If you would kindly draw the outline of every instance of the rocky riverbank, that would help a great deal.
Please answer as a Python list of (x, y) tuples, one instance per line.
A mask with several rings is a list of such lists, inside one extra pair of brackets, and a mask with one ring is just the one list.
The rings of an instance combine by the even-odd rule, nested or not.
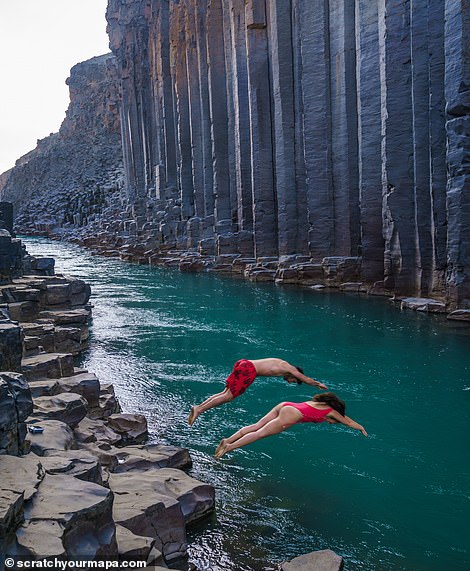
[[(161, 246), (153, 247), (153, 231), (147, 228), (139, 231), (132, 220), (118, 220), (111, 225), (107, 224), (97, 227), (91, 236), (89, 231), (72, 231), (65, 235), (67, 239), (89, 249), (96, 254), (141, 264), (176, 268), (184, 272), (208, 272), (239, 277), (255, 282), (273, 282), (277, 284), (291, 284), (321, 292), (335, 291), (344, 293), (388, 298), (401, 309), (438, 314), (447, 314), (448, 320), (470, 323), (470, 309), (466, 308), (455, 309), (454, 305), (446, 302), (443, 297), (433, 298), (398, 296), (391, 290), (386, 289), (384, 281), (379, 281), (372, 283), (361, 281), (361, 258), (340, 256), (324, 257), (321, 262), (315, 262), (310, 256), (296, 255), (279, 257), (250, 257), (246, 252), (230, 253), (230, 247), (221, 255), (212, 255), (202, 247), (190, 250)], [(218, 240), (217, 249), (223, 252), (223, 244)]]
[[(195, 480), (186, 473), (192, 463), (188, 450), (149, 442), (145, 416), (122, 411), (111, 384), (104, 384), (92, 373), (75, 367), (73, 357), (88, 347), (88, 328), (91, 317), (90, 288), (84, 281), (54, 273), (54, 260), (50, 258), (34, 259), (25, 256), (22, 263), (33, 273), (10, 279), (0, 287), (0, 418), (0, 548), (2, 569), (6, 557), (22, 560), (38, 560), (56, 558), (63, 561), (75, 559), (129, 561), (144, 561), (155, 570), (168, 568), (195, 569), (188, 561), (186, 527), (204, 518), (214, 510), (215, 491), (212, 486)], [(342, 558), (328, 550), (303, 555), (280, 565), (279, 569), (340, 570), (344, 564)]]

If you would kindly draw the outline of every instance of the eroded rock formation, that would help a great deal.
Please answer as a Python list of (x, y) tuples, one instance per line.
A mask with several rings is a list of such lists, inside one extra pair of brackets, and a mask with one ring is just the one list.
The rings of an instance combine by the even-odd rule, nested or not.
[(356, 259), (359, 280), (370, 283), (383, 281), (384, 289), (400, 293), (444, 296), (460, 305), (470, 298), (468, 250), (469, 235), (468, 98), (468, 3), (444, 1), (434, 3), (354, 0), (209, 0), (203, 3), (192, 0), (110, 0), (108, 6), (110, 45), (117, 58), (122, 88), (121, 114), (128, 199), (136, 226), (133, 231), (157, 248), (159, 244), (216, 255), (239, 254), (246, 257), (286, 259), (298, 254), (317, 264), (332, 256)]
[(3, 175), (0, 181), (0, 194), (3, 199), (13, 203), (15, 211), (15, 225), (24, 232), (57, 234), (72, 228), (90, 225), (101, 216), (106, 209), (120, 201), (120, 189), (122, 185), (122, 158), (119, 113), (119, 94), (116, 65), (112, 54), (106, 54), (76, 65), (72, 68), (67, 82), (70, 92), (70, 104), (59, 132), (38, 141), (36, 149), (18, 159), (15, 167)]

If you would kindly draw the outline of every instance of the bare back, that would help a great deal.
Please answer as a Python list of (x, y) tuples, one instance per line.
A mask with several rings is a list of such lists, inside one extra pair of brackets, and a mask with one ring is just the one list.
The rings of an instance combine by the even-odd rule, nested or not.
[(278, 358), (263, 358), (265, 359), (250, 360), (255, 367), (258, 376), (282, 376), (288, 373), (291, 366), (288, 362)]

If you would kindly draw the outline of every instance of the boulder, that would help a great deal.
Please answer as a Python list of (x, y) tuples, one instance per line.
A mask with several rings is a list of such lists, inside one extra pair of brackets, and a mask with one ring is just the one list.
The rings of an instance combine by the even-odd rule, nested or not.
[(45, 456), (52, 455), (61, 450), (69, 450), (77, 447), (72, 430), (68, 425), (57, 420), (44, 420), (40, 422), (36, 421), (36, 425), (44, 429), (42, 433), (32, 433), (28, 432), (26, 439), (28, 441), (32, 451), (39, 456)]
[(71, 450), (67, 451), (61, 451), (59, 456), (57, 452), (40, 459), (41, 464), (45, 473), (53, 475), (57, 474), (70, 475), (82, 480), (102, 484), (101, 467), (99, 461), (95, 456), (84, 450)]
[(116, 534), (119, 558), (120, 561), (137, 561), (135, 560), (145, 561), (147, 565), (165, 565), (162, 553), (154, 547), (156, 542), (155, 538), (149, 537), (139, 536), (133, 533), (128, 529), (120, 525), (116, 525)]
[(44, 471), (41, 464), (41, 459), (33, 455), (29, 454), (23, 457), (19, 457), (8, 455), (0, 455), (1, 490), (13, 492), (22, 495), (25, 501), (29, 500), (36, 494), (40, 484), (44, 477)]
[(64, 391), (59, 387), (57, 379), (46, 379), (38, 381), (30, 382), (29, 386), (30, 388), (32, 397), (35, 398), (45, 396), (50, 396), (58, 394)]
[(69, 392), (78, 394), (85, 398), (91, 408), (99, 405), (100, 389), (100, 384), (98, 378), (93, 373), (80, 373), (72, 376), (60, 378), (58, 384), (62, 392)]
[(91, 288), (89, 284), (80, 279), (70, 278), (70, 288), (71, 296), (70, 301), (72, 306), (83, 305), (87, 304), (89, 300), (91, 293)]
[(24, 497), (22, 493), (18, 492), (0, 489), (0, 553), (3, 554), (6, 552), (5, 544), (5, 540), (11, 540), (10, 536), (14, 533), (21, 523), (23, 519), (23, 515)]
[(98, 419), (93, 419), (86, 417), (75, 427), (74, 434), (77, 442), (82, 443), (102, 442), (112, 445), (119, 444), (122, 440), (121, 435), (116, 432), (111, 428), (108, 425), (105, 421)]
[(184, 517), (179, 503), (173, 495), (159, 492), (155, 476), (159, 471), (136, 473), (111, 474), (108, 482), (114, 494), (114, 500), (113, 515), (115, 523), (124, 527), (136, 535), (155, 539), (155, 548), (162, 552), (167, 563), (186, 557), (187, 553), (187, 548)]
[(99, 406), (90, 408), (89, 413), (90, 418), (99, 419), (105, 419), (112, 415), (121, 412), (121, 408), (119, 403), (117, 399), (114, 394), (104, 393), (101, 392), (99, 399)]
[(123, 444), (139, 444), (145, 441), (148, 437), (148, 432), (147, 421), (144, 415), (136, 414), (122, 413), (120, 414), (113, 414), (108, 417), (108, 424), (110, 428), (120, 435), (121, 435)]
[(42, 347), (45, 351), (50, 353), (55, 351), (54, 330), (54, 325), (47, 323), (22, 323), (21, 326), (23, 329), (26, 336), (40, 339), (39, 340), (38, 345)]
[(72, 393), (61, 393), (56, 395), (40, 397), (34, 399), (34, 410), (30, 418), (39, 419), (58, 420), (65, 423), (73, 428), (87, 415), (87, 401), (79, 395)]
[(346, 283), (341, 283), (339, 287), (341, 291), (348, 292), (358, 293), (359, 292), (362, 285), (362, 282), (344, 282)]
[(22, 360), (21, 364), (22, 371), (28, 381), (33, 381), (38, 379), (67, 377), (74, 375), (73, 359), (72, 355), (68, 354), (54, 353), (49, 353), (28, 357)]
[(48, 310), (40, 312), (39, 317), (56, 325), (87, 324), (90, 318), (90, 312), (86, 309), (71, 309), (69, 310)]
[(137, 470), (141, 471), (152, 470), (163, 468), (177, 468), (182, 470), (190, 468), (192, 464), (188, 449), (158, 444), (149, 444), (141, 446), (128, 446), (116, 450), (117, 464), (113, 471), (119, 473)]
[(107, 483), (108, 474), (116, 468), (118, 461), (116, 453), (119, 450), (106, 442), (95, 441), (97, 442), (85, 443), (79, 443), (78, 445), (81, 450), (85, 450), (89, 452), (99, 460), (100, 464), (104, 469), (103, 474), (103, 478)]
[(70, 284), (53, 284), (47, 285), (46, 292), (46, 305), (64, 305), (68, 303), (71, 295), (71, 291)]
[[(48, 539), (53, 538), (57, 550), (61, 542), (68, 559), (81, 559), (94, 560), (110, 558), (114, 560), (117, 556), (117, 547), (114, 524), (112, 514), (113, 495), (111, 491), (97, 484), (80, 480), (72, 476), (46, 474), (36, 494), (32, 499), (25, 523), (18, 535), (19, 543), (24, 547), (30, 545), (30, 556), (36, 558), (46, 555), (41, 544), (37, 540), (39, 536), (37, 525), (31, 526), (31, 522), (43, 522), (41, 532), (49, 531)], [(56, 522), (59, 526), (50, 527), (50, 522)]]
[(202, 483), (192, 478), (182, 471), (174, 468), (161, 468), (163, 469), (143, 472), (134, 472), (114, 473), (109, 476), (109, 487), (117, 494), (125, 494), (127, 490), (139, 490), (143, 493), (147, 493), (155, 497), (160, 496), (164, 502), (166, 496), (177, 500), (186, 523), (195, 522), (214, 510), (215, 496), (214, 488), (210, 485)]
[(446, 313), (446, 307), (445, 303), (439, 301), (434, 299), (424, 298), (406, 297), (401, 299), (401, 309), (408, 309), (432, 313)]
[(39, 311), (39, 303), (31, 301), (24, 301), (20, 302), (8, 303), (8, 309), (11, 320), (19, 322), (28, 321), (34, 320), (37, 316)]
[(470, 322), (470, 309), (459, 309), (451, 312), (447, 317), (448, 320), (453, 320), (457, 321)]
[(55, 351), (69, 353), (76, 355), (80, 353), (85, 348), (82, 342), (82, 330), (78, 327), (69, 327), (57, 326), (55, 328), (54, 343)]
[[(56, 520), (44, 520), (34, 521), (29, 520), (24, 522), (16, 534), (17, 549), (23, 557), (26, 552), (32, 559), (37, 560), (56, 558), (62, 561), (67, 559), (67, 553), (62, 541), (63, 535), (62, 524)], [(15, 555), (15, 549), (11, 547), (8, 551), (10, 556)]]
[(33, 257), (32, 262), (31, 269), (35, 271), (40, 275), (49, 276), (53, 276), (54, 274), (55, 261), (54, 258), (48, 257)]
[(281, 571), (342, 571), (344, 564), (343, 558), (337, 555), (331, 550), (327, 549), (314, 552), (297, 557), (288, 562), (283, 563), (281, 566)]

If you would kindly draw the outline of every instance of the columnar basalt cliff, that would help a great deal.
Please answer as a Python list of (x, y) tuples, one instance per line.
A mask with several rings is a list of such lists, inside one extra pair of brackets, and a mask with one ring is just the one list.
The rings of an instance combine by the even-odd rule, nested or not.
[(446, 298), (450, 305), (466, 305), (470, 299), (468, 118), (469, 106), (469, 2), (460, 1), (417, 2), (410, 0), (206, 0), (109, 0), (107, 17), (111, 48), (118, 59), (122, 90), (121, 117), (128, 199), (135, 224), (134, 234), (153, 249), (161, 247), (196, 251), (203, 255), (234, 255), (252, 262), (252, 273), (277, 260), (280, 268), (298, 270), (306, 263), (328, 283), (339, 267), (348, 267), (343, 280), (375, 284), (374, 290)]
[(13, 203), (15, 211), (15, 224), (19, 231), (33, 233), (59, 233), (72, 228), (91, 225), (95, 219), (99, 219), (108, 206), (119, 201), (123, 175), (119, 115), (119, 86), (116, 63), (111, 53), (76, 65), (72, 69), (68, 80), (71, 102), (59, 132), (39, 141), (35, 149), (18, 160), (15, 167), (3, 174), (0, 180), (0, 196)]

